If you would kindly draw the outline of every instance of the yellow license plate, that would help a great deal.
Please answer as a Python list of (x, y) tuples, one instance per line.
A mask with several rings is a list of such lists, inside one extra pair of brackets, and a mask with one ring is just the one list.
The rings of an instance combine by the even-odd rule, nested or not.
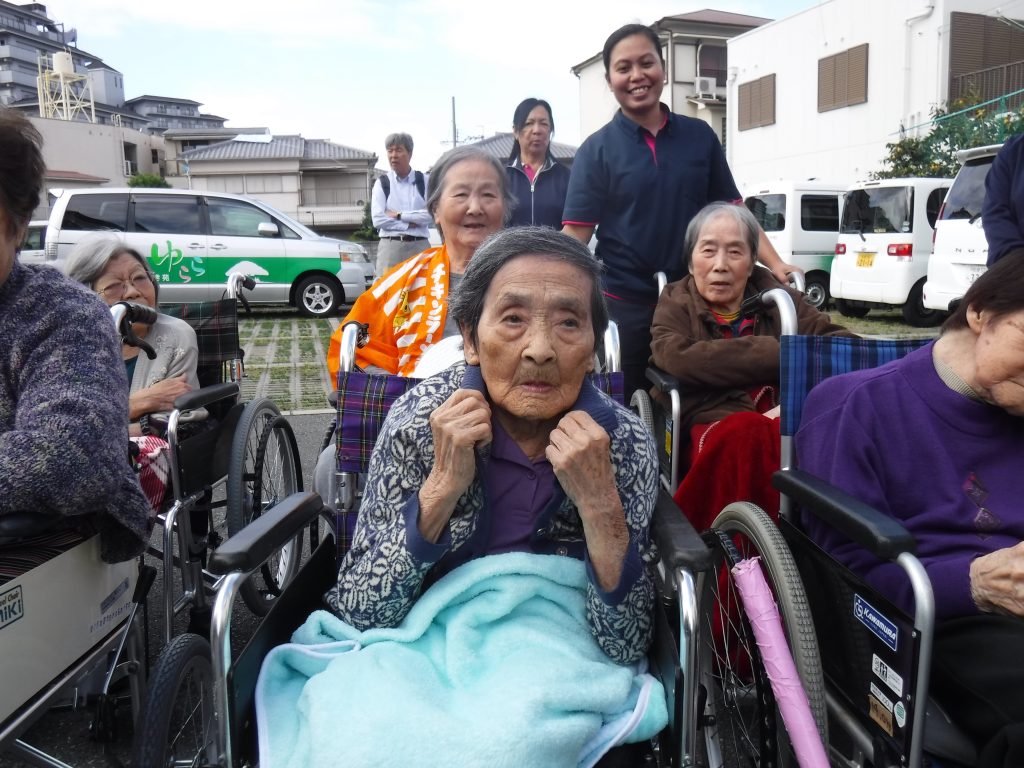
[(857, 261), (856, 263), (857, 267), (872, 267), (875, 254), (871, 252), (859, 252), (857, 255)]

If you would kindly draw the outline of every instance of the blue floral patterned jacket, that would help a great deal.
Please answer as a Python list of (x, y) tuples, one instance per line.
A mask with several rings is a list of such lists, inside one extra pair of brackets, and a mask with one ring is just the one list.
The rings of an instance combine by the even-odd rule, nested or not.
[[(361, 629), (399, 625), (424, 588), (460, 562), (483, 554), (492, 510), (482, 478), (488, 450), (477, 451), (477, 477), (458, 502), (445, 533), (437, 544), (425, 541), (418, 532), (418, 492), (433, 466), (433, 439), (428, 416), (461, 386), (485, 390), (478, 368), (459, 364), (419, 384), (394, 403), (384, 423), (371, 458), (367, 483), (352, 546), (341, 565), (337, 585), (324, 596), (328, 605), (340, 618)], [(593, 635), (608, 657), (620, 663), (634, 662), (645, 654), (651, 643), (654, 590), (647, 564), (656, 558), (648, 533), (658, 491), (657, 464), (652, 436), (639, 418), (585, 381), (574, 409), (587, 411), (609, 434), (611, 459), (631, 538), (619, 585), (610, 593), (599, 588), (586, 554), (582, 522), (574, 505), (557, 484), (551, 502), (541, 516), (531, 544), (532, 552), (576, 556), (586, 561), (588, 577), (587, 612)]]

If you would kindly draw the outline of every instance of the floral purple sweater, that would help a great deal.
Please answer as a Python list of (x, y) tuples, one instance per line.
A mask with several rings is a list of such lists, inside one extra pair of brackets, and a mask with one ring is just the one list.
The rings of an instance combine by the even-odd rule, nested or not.
[(22, 511), (64, 517), (90, 516), (101, 534), (101, 554), (110, 563), (127, 559), (141, 552), (147, 538), (148, 504), (128, 460), (128, 387), (118, 339), (108, 309), (97, 297), (51, 268), (16, 263), (7, 281), (0, 288), (0, 516)]

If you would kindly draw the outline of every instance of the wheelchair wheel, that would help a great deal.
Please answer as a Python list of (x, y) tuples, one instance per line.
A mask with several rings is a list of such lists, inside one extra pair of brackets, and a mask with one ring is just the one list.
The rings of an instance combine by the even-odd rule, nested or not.
[(654, 415), (653, 406), (650, 395), (646, 392), (642, 390), (638, 390), (633, 393), (630, 403), (630, 406), (637, 414), (647, 427), (649, 432), (654, 435)]
[(759, 556), (767, 580), (774, 593), (790, 649), (819, 731), (826, 744), (827, 720), (823, 679), (816, 637), (806, 598), (795, 563), (777, 526), (760, 508), (745, 502), (727, 506), (714, 522), (707, 540), (719, 553), (719, 566), (707, 585), (712, 592), (707, 630), (702, 640), (708, 663), (705, 668), (709, 701), (714, 703), (711, 713), (715, 719), (714, 742), (708, 748), (736, 753), (732, 759), (757, 765), (795, 765), (795, 759), (751, 630), (742, 609), (737, 590), (728, 572), (738, 560)]
[[(289, 495), (302, 489), (299, 454), (292, 428), (271, 400), (262, 398), (247, 405), (239, 421), (233, 440), (227, 492), (227, 525), (229, 537), (234, 535), (246, 525)], [(241, 589), (241, 597), (254, 614), (264, 616), (282, 588), (297, 572), (301, 559), (302, 538), (300, 534), (260, 568), (260, 572), (245, 582)]]
[(172, 765), (219, 765), (216, 752), (211, 650), (208, 642), (199, 636), (187, 633), (178, 636), (167, 645), (157, 662), (149, 681), (145, 702), (137, 722), (131, 764), (135, 768), (165, 768)]

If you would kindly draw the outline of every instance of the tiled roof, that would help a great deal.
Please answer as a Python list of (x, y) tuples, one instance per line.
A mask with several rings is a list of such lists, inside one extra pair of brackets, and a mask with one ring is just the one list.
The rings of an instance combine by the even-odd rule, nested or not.
[(271, 159), (330, 160), (371, 160), (377, 158), (374, 153), (349, 147), (324, 140), (304, 139), (299, 135), (273, 136), (269, 141), (249, 141), (237, 138), (186, 151), (179, 155), (181, 159), (204, 161)]
[(773, 20), (772, 19), (709, 9), (666, 17), (666, 19), (680, 21), (750, 27), (760, 26)]
[[(504, 162), (510, 156), (515, 138), (511, 132), (501, 132), (472, 144), (483, 149), (492, 155), (497, 157)], [(570, 160), (574, 158), (577, 147), (570, 145), (552, 141), (551, 146), (552, 155), (557, 160)]]

